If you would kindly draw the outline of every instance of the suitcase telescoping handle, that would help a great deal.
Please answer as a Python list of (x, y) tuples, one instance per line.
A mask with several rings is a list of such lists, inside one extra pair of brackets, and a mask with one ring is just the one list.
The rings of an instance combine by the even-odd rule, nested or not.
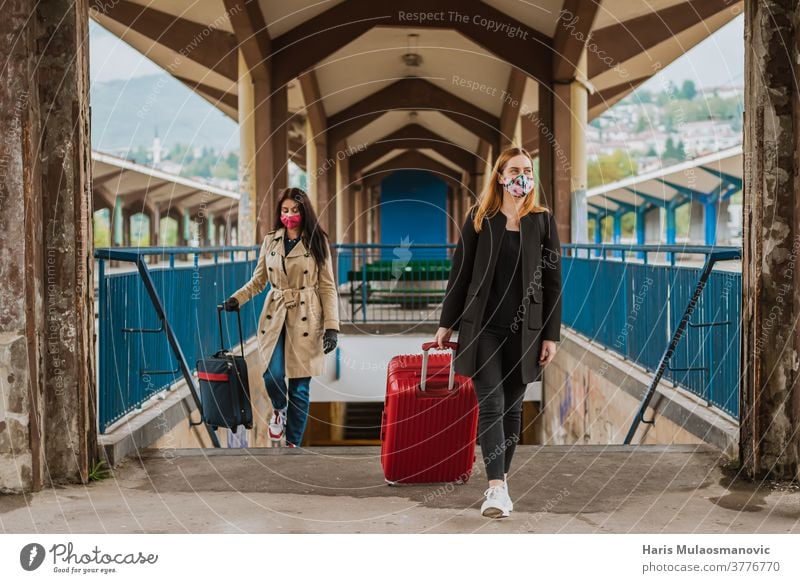
[[(421, 376), (420, 389), (424, 393), (427, 379), (428, 357), (428, 352), (430, 348), (438, 349), (438, 343), (432, 340), (431, 342), (423, 343), (422, 348), (423, 352)], [(454, 387), (454, 358), (451, 358), (448, 382), (448, 391), (452, 391)], [(446, 342), (444, 344), (445, 348), (449, 348), (455, 351), (458, 347), (458, 343), (454, 342)]]
[[(218, 304), (217, 306), (219, 327), (220, 333), (221, 347), (223, 351), (225, 350), (224, 343), (224, 339), (222, 327), (222, 313), (224, 310), (224, 304)], [(235, 311), (237, 316), (240, 344), (242, 357), (244, 357), (243, 341), (243, 337), (240, 312), (237, 308)]]

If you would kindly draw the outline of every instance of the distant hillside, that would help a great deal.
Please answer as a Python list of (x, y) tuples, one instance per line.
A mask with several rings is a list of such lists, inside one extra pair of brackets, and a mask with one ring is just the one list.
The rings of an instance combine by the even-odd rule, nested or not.
[(161, 74), (96, 83), (91, 85), (92, 147), (101, 151), (112, 152), (125, 148), (133, 149), (139, 146), (150, 147), (157, 129), (162, 144), (167, 147), (177, 143), (209, 147), (219, 150), (239, 147), (237, 125), (216, 108), (175, 79), (165, 73)]

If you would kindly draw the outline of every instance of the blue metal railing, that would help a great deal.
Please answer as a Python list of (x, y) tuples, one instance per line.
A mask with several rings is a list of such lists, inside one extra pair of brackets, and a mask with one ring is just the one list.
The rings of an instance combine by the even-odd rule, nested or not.
[[(255, 266), (259, 247), (169, 247), (165, 248), (112, 248), (95, 250), (98, 266), (98, 384), (98, 421), (100, 433), (104, 433), (109, 426), (182, 377), (180, 364), (165, 332), (149, 291), (154, 291), (160, 299), (164, 315), (189, 366), (194, 369), (196, 360), (217, 351), (220, 343), (215, 307), (249, 279)], [(147, 268), (153, 289), (148, 290), (142, 274), (136, 269), (110, 273), (105, 262), (125, 256), (159, 258), (166, 263)], [(243, 333), (247, 339), (254, 334), (265, 295), (260, 294), (242, 308)], [(194, 257), (188, 265), (176, 265), (176, 256)], [(200, 263), (199, 254), (211, 257), (213, 261)], [(231, 336), (226, 330), (226, 339), (236, 338), (238, 331)]]
[[(695, 289), (702, 267), (677, 263), (678, 254), (708, 254), (723, 248), (640, 245), (564, 245), (563, 250), (563, 323), (577, 331), (651, 371), (656, 371)], [(182, 375), (140, 273), (134, 270), (111, 273), (103, 256), (108, 250), (98, 249), (99, 365), (98, 419), (100, 432), (179, 379)], [(350, 308), (339, 316), (356, 321), (437, 321), (449, 274), (451, 254), (456, 245), (334, 245), (341, 302)], [(219, 348), (216, 306), (247, 281), (254, 270), (258, 247), (251, 247), (113, 248), (167, 261), (149, 268), (154, 288), (163, 305), (164, 313), (189, 365)], [(734, 417), (738, 417), (740, 272), (712, 271), (687, 329), (678, 343), (663, 377), (690, 390)], [(253, 336), (266, 294), (260, 294), (241, 309), (245, 339)], [(193, 258), (186, 266), (175, 262), (180, 256)], [(663, 263), (651, 262), (659, 254), (668, 259)], [(201, 263), (200, 254), (211, 259)]]
[[(562, 261), (563, 275), (563, 324), (605, 346), (650, 371), (658, 373), (663, 362), (663, 377), (687, 389), (737, 419), (739, 411), (739, 323), (741, 296), (741, 273), (736, 271), (709, 270), (705, 284), (698, 287), (705, 266), (685, 263), (685, 255), (699, 255), (716, 261), (736, 258), (740, 252), (739, 248), (671, 245), (614, 245), (564, 244)], [(696, 305), (692, 310), (686, 328), (675, 337), (692, 298), (697, 291)], [(660, 263), (652, 262), (652, 255), (664, 256), (667, 261)]]

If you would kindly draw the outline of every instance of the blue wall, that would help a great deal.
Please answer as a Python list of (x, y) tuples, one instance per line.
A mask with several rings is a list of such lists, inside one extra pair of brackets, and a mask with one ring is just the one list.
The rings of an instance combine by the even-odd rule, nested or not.
[[(390, 175), (381, 182), (381, 197), (380, 228), (382, 244), (400, 245), (405, 239), (414, 244), (447, 244), (447, 217), (446, 200), (447, 184), (430, 172), (415, 170), (401, 170)], [(427, 254), (431, 257), (447, 257), (446, 250), (442, 249)], [(384, 258), (392, 258), (391, 250), (387, 249)]]

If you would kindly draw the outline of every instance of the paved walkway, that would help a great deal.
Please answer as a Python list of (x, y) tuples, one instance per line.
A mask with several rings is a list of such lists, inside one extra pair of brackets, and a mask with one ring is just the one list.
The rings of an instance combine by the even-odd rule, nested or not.
[(481, 517), (478, 510), (485, 485), (482, 469), (465, 485), (443, 484), (390, 487), (383, 482), (378, 447), (345, 448), (143, 451), (140, 458), (123, 462), (111, 478), (85, 486), (60, 486), (29, 496), (0, 496), (0, 530), (9, 533), (37, 532), (50, 533), (304, 533), (337, 532), (537, 533), (652, 532), (677, 533), (800, 533), (800, 490), (788, 486), (778, 487), (733, 480), (735, 472), (725, 468), (719, 452), (708, 446), (641, 446), (634, 448), (616, 446), (519, 446), (509, 483), (515, 509), (510, 519), (492, 520)]

